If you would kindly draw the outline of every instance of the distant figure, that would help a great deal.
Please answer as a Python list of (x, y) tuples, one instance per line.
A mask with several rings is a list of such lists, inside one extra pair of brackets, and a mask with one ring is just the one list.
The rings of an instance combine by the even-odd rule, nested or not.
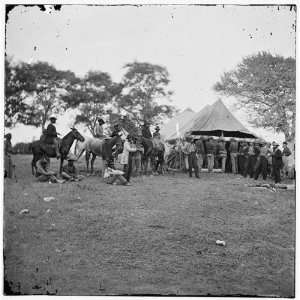
[(189, 173), (189, 177), (192, 177), (192, 169), (194, 169), (195, 174), (196, 178), (199, 178), (199, 173), (197, 160), (196, 155), (196, 147), (191, 137), (187, 137), (187, 142), (185, 148), (185, 150), (188, 156)]
[(142, 156), (144, 152), (144, 148), (141, 142), (141, 135), (138, 135), (138, 137), (134, 138), (134, 143), (136, 148), (136, 152), (133, 152), (132, 157), (132, 170), (134, 175), (141, 175), (141, 166)]
[(121, 165), (122, 163), (124, 167), (124, 171), (125, 175), (124, 176), (128, 183), (130, 180), (132, 169), (132, 157), (131, 153), (136, 151), (136, 149), (135, 145), (132, 144), (132, 137), (129, 135), (128, 135), (125, 142), (124, 143), (123, 150), (121, 158)]
[(282, 158), (282, 153), (278, 147), (279, 147), (279, 144), (275, 142), (273, 145), (272, 161), (273, 173), (275, 183), (279, 183), (281, 182), (280, 171), (283, 165)]
[(265, 180), (267, 179), (268, 167), (268, 159), (269, 149), (266, 143), (264, 141), (262, 144), (261, 142), (260, 152), (257, 162), (255, 170), (254, 178), (256, 181), (261, 173), (264, 181)]
[(253, 178), (254, 174), (255, 158), (254, 143), (252, 142), (250, 142), (248, 149), (248, 157), (247, 155), (245, 164), (244, 173), (244, 177), (250, 176), (250, 178)]
[(182, 143), (181, 150), (183, 154), (184, 164), (184, 171), (187, 172), (188, 172), (189, 168), (188, 155), (189, 154), (187, 150), (187, 148), (188, 142), (186, 138), (185, 137), (182, 141)]
[(155, 132), (153, 134), (153, 144), (154, 148), (159, 149), (160, 147), (161, 142), (160, 137), (160, 132), (159, 134), (160, 129), (159, 126), (156, 126), (155, 128)]
[(47, 127), (46, 131), (45, 132), (45, 136), (44, 143), (46, 144), (50, 144), (54, 145), (57, 159), (60, 158), (59, 147), (58, 138), (57, 140), (58, 135), (55, 125), (57, 119), (53, 114), (50, 118), (50, 122), (51, 122)]
[(213, 138), (209, 137), (206, 142), (207, 157), (208, 167), (208, 172), (212, 172), (212, 171), (214, 167), (214, 161), (216, 149), (215, 141), (214, 143)]
[(4, 136), (5, 137), (4, 146), (4, 178), (9, 177), (7, 178), (12, 178), (13, 176), (13, 165), (11, 155), (13, 154), (13, 150), (11, 142), (12, 137), (11, 133), (9, 133)]
[(271, 147), (271, 143), (267, 143), (268, 153), (267, 157), (268, 163), (268, 176), (274, 177), (272, 175), (272, 153), (273, 151)]
[(157, 138), (160, 139), (160, 127), (158, 126), (155, 127), (155, 132), (153, 134), (153, 138)]
[(218, 155), (221, 159), (221, 168), (223, 173), (225, 172), (226, 160), (227, 156), (227, 152), (225, 146), (225, 142), (223, 138), (220, 138), (218, 141), (217, 147), (217, 151)]
[(64, 180), (60, 180), (56, 178), (57, 173), (53, 171), (50, 170), (50, 159), (45, 155), (43, 156), (42, 156), (40, 160), (37, 161), (36, 166), (37, 167), (36, 174), (37, 180), (40, 182), (45, 182), (49, 181), (52, 183), (62, 183), (66, 182)]
[(105, 138), (105, 136), (103, 132), (103, 124), (105, 124), (104, 120), (101, 118), (100, 118), (96, 121), (98, 121), (95, 127), (95, 129), (94, 133), (95, 137), (101, 139)]
[(232, 169), (232, 173), (237, 174), (238, 172), (237, 155), (238, 157), (238, 142), (233, 138), (231, 138), (229, 149), (231, 161)]
[(76, 157), (74, 155), (70, 154), (69, 155), (67, 159), (68, 163), (65, 165), (63, 167), (61, 177), (69, 181), (79, 181), (83, 179), (85, 177), (81, 175), (80, 176), (77, 169), (74, 164), (74, 161), (76, 161)]
[(203, 138), (201, 136), (200, 139), (195, 142), (196, 151), (196, 155), (198, 167), (199, 172), (201, 172), (205, 155), (205, 150), (203, 142)]
[(119, 124), (118, 123), (114, 125), (112, 135), (111, 133), (111, 137), (114, 137), (119, 135), (121, 130), (121, 128)]
[(246, 160), (247, 160), (249, 148), (248, 144), (246, 142), (242, 142), (240, 145), (238, 156), (238, 168), (239, 174), (244, 175), (245, 171)]
[(292, 154), (290, 149), (288, 148), (287, 143), (288, 142), (283, 142), (283, 148), (282, 155), (283, 167), (282, 169), (283, 177), (288, 177), (289, 171), (289, 158), (291, 154)]

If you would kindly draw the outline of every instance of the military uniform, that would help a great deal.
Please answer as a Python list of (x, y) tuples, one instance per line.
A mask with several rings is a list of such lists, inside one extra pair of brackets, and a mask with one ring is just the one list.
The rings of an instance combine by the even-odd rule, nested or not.
[(225, 172), (226, 160), (227, 156), (227, 152), (225, 146), (225, 142), (222, 140), (220, 140), (217, 145), (217, 152), (220, 159), (221, 157), (221, 166), (222, 172)]
[(195, 175), (198, 179), (199, 178), (199, 174), (198, 165), (196, 154), (196, 148), (195, 144), (191, 143), (192, 142), (188, 141), (185, 147), (185, 150), (188, 156), (188, 161), (189, 169), (188, 167), (189, 172), (189, 176), (192, 177), (192, 170), (194, 167)]
[[(59, 158), (60, 157), (58, 141), (57, 137), (58, 135), (56, 129), (56, 128), (52, 122), (47, 126), (47, 128), (45, 132), (44, 143), (47, 144), (51, 144), (55, 146), (55, 149), (57, 158)], [(55, 117), (51, 117), (50, 120), (55, 119), (56, 121), (56, 118)]]
[(229, 149), (231, 161), (232, 169), (232, 173), (237, 174), (238, 170), (237, 158), (238, 154), (238, 142), (233, 139), (232, 139), (230, 143)]
[(206, 142), (207, 159), (208, 163), (208, 171), (211, 172), (213, 170), (214, 166), (214, 161), (216, 150), (216, 146), (215, 142), (211, 139)]
[(282, 158), (282, 152), (279, 150), (281, 149), (276, 148), (273, 153), (272, 156), (272, 160), (273, 174), (275, 182), (276, 183), (280, 183), (281, 181), (280, 173), (280, 169), (281, 169), (283, 165)]
[(202, 139), (200, 139), (195, 142), (196, 152), (197, 161), (199, 172), (201, 172), (205, 155), (205, 150), (204, 145)]

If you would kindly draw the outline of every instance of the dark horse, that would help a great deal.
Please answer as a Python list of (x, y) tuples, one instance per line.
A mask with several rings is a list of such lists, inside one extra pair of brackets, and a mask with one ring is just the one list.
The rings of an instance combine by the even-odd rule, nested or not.
[[(62, 170), (63, 162), (66, 159), (74, 140), (78, 140), (82, 142), (84, 141), (84, 137), (80, 134), (78, 130), (74, 128), (71, 128), (71, 131), (65, 136), (64, 136), (60, 142), (59, 151), (61, 156), (60, 159), (60, 167), (59, 171), (61, 174)], [(36, 162), (45, 154), (49, 157), (56, 157), (56, 153), (55, 149), (53, 145), (49, 145), (42, 143), (39, 139), (38, 141), (34, 141), (31, 145), (31, 149), (33, 154), (32, 164), (31, 162), (32, 170), (32, 174), (34, 175), (36, 171)]]
[(150, 160), (152, 171), (156, 172), (158, 171), (158, 167), (160, 167), (160, 171), (162, 174), (163, 170), (164, 158), (165, 148), (164, 144), (161, 142), (159, 148), (155, 147), (155, 145), (151, 139), (143, 137), (140, 137), (140, 141), (142, 144), (144, 148), (144, 153), (142, 157), (142, 166), (144, 173), (147, 173), (148, 166), (149, 160)]
[[(85, 152), (87, 171), (88, 173), (89, 165), (90, 155), (92, 155), (91, 164), (91, 174), (94, 170), (94, 162), (97, 156), (99, 156), (109, 165), (114, 156), (115, 156), (121, 151), (122, 147), (122, 141), (120, 135), (116, 135), (109, 139), (102, 140), (97, 138), (87, 138), (84, 143), (76, 143), (75, 152), (77, 156), (77, 160), (85, 150)], [(116, 148), (113, 155), (113, 149), (116, 144)], [(79, 154), (76, 153), (79, 152)]]

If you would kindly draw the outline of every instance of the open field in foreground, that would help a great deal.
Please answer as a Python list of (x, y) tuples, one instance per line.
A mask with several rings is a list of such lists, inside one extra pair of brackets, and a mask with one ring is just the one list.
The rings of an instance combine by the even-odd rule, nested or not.
[[(126, 295), (149, 294), (172, 295), (251, 295), (292, 297), (294, 293), (295, 215), (295, 192), (280, 190), (274, 193), (266, 189), (258, 189), (246, 186), (248, 180), (232, 174), (201, 174), (200, 180), (188, 178), (186, 174), (176, 174), (132, 179), (133, 186), (108, 186), (98, 176), (89, 177), (78, 183), (57, 184), (39, 183), (31, 176), (30, 156), (16, 156), (14, 160), (17, 166), (17, 182), (13, 179), (5, 181), (4, 219), (4, 233), (5, 277), (6, 293), (74, 295)], [(226, 241), (225, 247), (215, 245), (217, 239)], [(55, 201), (45, 202), (43, 197), (54, 196)], [(21, 209), (29, 209), (29, 214), (19, 215)], [(83, 160), (79, 167), (84, 168)]]

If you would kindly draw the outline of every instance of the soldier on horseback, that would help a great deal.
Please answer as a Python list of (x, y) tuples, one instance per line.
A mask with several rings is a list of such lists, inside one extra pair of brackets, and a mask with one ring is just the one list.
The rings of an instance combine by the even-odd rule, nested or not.
[(57, 159), (60, 158), (59, 148), (58, 135), (59, 135), (56, 130), (55, 124), (57, 119), (53, 114), (51, 117), (50, 115), (50, 123), (44, 133), (44, 137), (42, 140), (43, 143), (49, 145), (53, 145), (55, 148), (56, 155)]
[(152, 137), (151, 131), (150, 131), (149, 127), (149, 123), (146, 121), (144, 121), (144, 124), (142, 126), (142, 136), (146, 138), (151, 139)]

